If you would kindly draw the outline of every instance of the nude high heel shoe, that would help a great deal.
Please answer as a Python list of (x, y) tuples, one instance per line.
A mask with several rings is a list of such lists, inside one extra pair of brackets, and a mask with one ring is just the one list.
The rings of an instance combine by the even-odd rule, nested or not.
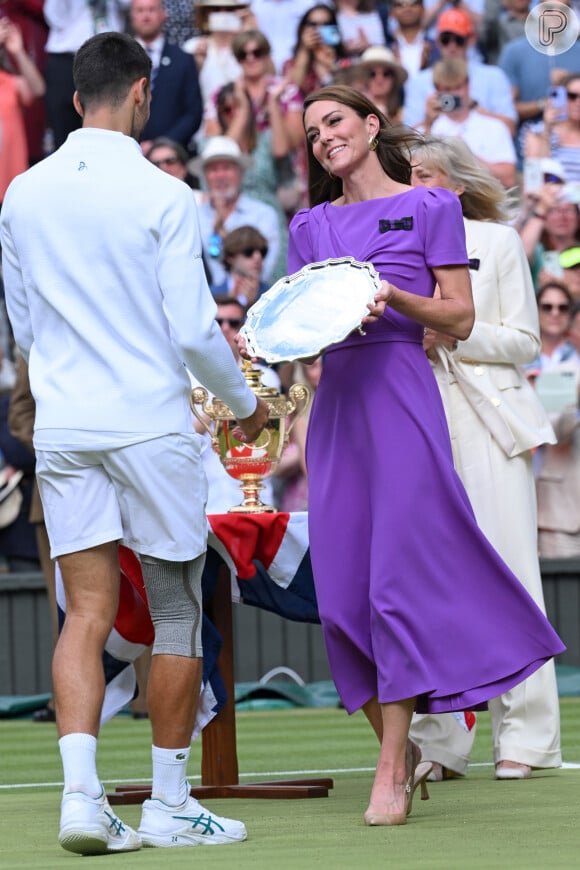
[(429, 796), (426, 781), (429, 774), (432, 768), (432, 762), (425, 762), (416, 764), (413, 775), (407, 780), (405, 788), (405, 808), (403, 813), (393, 814), (379, 814), (367, 810), (364, 815), (364, 821), (367, 826), (388, 826), (403, 825), (407, 823), (407, 816), (411, 814), (413, 797), (415, 791), (420, 785), (421, 789), (421, 800), (428, 800)]
[(402, 813), (392, 814), (381, 814), (372, 812), (367, 810), (364, 815), (364, 821), (367, 826), (387, 826), (406, 825), (409, 805), (412, 800), (413, 782), (413, 777), (408, 778), (405, 788), (405, 808)]
[(420, 786), (421, 790), (421, 800), (429, 800), (429, 794), (427, 784), (427, 779), (432, 770), (432, 762), (423, 762), (416, 765), (413, 777), (413, 782), (407, 808), (407, 815), (411, 815), (413, 796), (416, 789)]

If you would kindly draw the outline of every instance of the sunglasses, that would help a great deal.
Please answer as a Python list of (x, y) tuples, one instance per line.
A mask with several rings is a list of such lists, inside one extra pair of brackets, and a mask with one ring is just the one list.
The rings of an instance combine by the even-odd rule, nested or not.
[(304, 27), (321, 27), (328, 26), (333, 24), (332, 20), (318, 21), (310, 20), (305, 22)]
[(260, 59), (266, 56), (266, 51), (262, 48), (258, 48), (254, 49), (248, 49), (240, 51), (238, 56), (238, 60), (241, 61), (246, 60), (250, 58)]
[(379, 76), (385, 78), (392, 78), (394, 74), (392, 69), (388, 68), (383, 68), (381, 69), (370, 70), (368, 74), (369, 78), (373, 79)]
[(439, 40), (443, 46), (447, 46), (453, 42), (460, 47), (464, 47), (469, 39), (464, 36), (450, 32), (444, 32), (439, 35)]
[(571, 101), (575, 101), (579, 99), (580, 99), (580, 93), (574, 92), (567, 92), (567, 99)]
[(264, 259), (268, 252), (268, 247), (260, 247), (254, 246), (256, 247), (246, 247), (239, 252), (246, 257), (251, 257), (256, 252), (260, 254)]
[(391, 5), (395, 8), (401, 8), (417, 6), (422, 4), (422, 0), (396, 0)]
[(172, 166), (180, 162), (179, 158), (176, 156), (171, 156), (169, 157), (163, 158), (156, 160), (152, 160), (153, 165), (159, 168), (164, 165)]
[(227, 323), (231, 329), (239, 329), (243, 324), (243, 319), (239, 318), (227, 318), (217, 317), (216, 321), (221, 328), (224, 323)]
[(567, 303), (554, 304), (548, 303), (540, 303), (539, 306), (540, 310), (545, 313), (549, 313), (553, 311), (563, 314), (570, 311), (570, 305)]

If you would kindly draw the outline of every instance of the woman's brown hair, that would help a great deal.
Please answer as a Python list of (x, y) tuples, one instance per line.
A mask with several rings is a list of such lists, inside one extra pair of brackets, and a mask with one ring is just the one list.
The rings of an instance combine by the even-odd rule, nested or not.
[[(343, 85), (330, 85), (313, 92), (305, 98), (303, 119), (308, 108), (316, 102), (327, 101), (335, 102), (350, 108), (363, 120), (373, 114), (379, 119), (379, 130), (376, 137), (377, 141), (376, 154), (383, 169), (390, 178), (401, 183), (410, 184), (411, 174), (411, 151), (420, 141), (420, 136), (412, 129), (391, 123), (366, 96), (353, 88)], [(307, 140), (309, 201), (311, 206), (327, 201), (332, 201), (342, 195), (342, 179), (330, 177), (313, 155), (311, 144)]]

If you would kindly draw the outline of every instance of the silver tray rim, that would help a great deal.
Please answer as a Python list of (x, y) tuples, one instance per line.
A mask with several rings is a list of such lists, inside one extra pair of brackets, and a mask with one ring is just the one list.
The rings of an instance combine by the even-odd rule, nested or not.
[[(246, 343), (247, 351), (251, 356), (263, 359), (268, 363), (291, 362), (299, 359), (317, 356), (326, 348), (343, 340), (353, 331), (361, 328), (362, 320), (368, 313), (367, 304), (374, 301), (374, 297), (381, 286), (381, 279), (371, 262), (358, 261), (350, 255), (338, 258), (331, 258), (307, 264), (295, 273), (281, 278), (252, 305), (247, 313), (245, 322), (239, 331)], [(330, 341), (314, 345), (306, 350), (302, 348), (294, 353), (280, 355), (259, 340), (259, 328), (264, 312), (273, 306), (289, 285), (313, 273), (318, 273), (324, 270), (330, 272), (338, 266), (352, 268), (356, 273), (366, 275), (369, 290), (366, 298), (354, 299), (352, 319), (348, 320)]]

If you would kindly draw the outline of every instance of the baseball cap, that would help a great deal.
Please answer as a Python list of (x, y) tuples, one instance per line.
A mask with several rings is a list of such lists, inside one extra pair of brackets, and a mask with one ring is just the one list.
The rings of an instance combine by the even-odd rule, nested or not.
[(437, 33), (448, 32), (466, 37), (474, 33), (472, 21), (470, 16), (465, 10), (457, 9), (450, 9), (442, 13), (439, 17), (437, 23)]
[(560, 253), (559, 258), (560, 266), (564, 269), (570, 269), (580, 265), (580, 247), (572, 247), (574, 248), (569, 248)]

